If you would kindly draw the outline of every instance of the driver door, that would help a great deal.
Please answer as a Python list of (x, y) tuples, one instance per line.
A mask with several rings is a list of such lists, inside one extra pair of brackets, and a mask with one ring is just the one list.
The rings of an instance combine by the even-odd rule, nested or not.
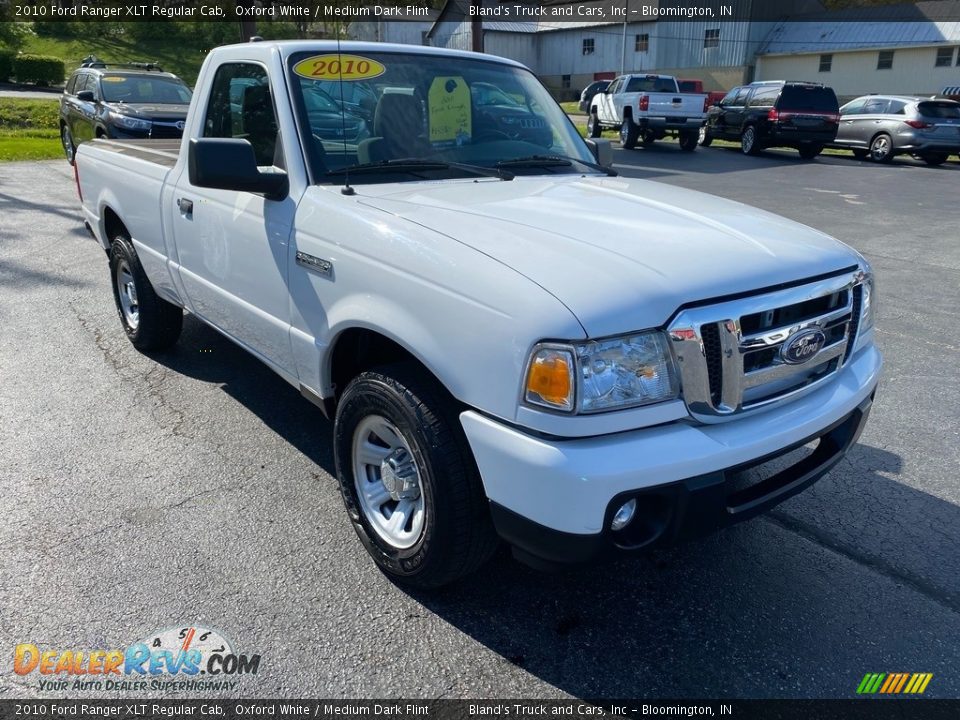
[[(174, 196), (173, 226), (183, 285), (194, 312), (255, 353), (283, 374), (296, 377), (289, 337), (288, 247), (296, 204), (290, 196), (277, 202), (249, 192), (196, 187), (191, 182), (186, 169), (176, 184)], [(284, 167), (283, 153), (266, 68), (251, 62), (225, 63), (219, 67), (213, 81), (202, 132), (204, 137), (243, 138), (252, 144), (260, 166)]]

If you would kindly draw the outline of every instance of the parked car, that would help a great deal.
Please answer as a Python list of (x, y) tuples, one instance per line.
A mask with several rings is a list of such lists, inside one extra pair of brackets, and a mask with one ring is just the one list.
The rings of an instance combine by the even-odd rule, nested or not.
[(692, 151), (697, 147), (699, 129), (703, 123), (707, 108), (707, 96), (703, 94), (681, 94), (676, 77), (657, 74), (631, 75), (617, 77), (607, 89), (597, 94), (591, 104), (587, 127), (589, 137), (598, 138), (605, 127), (619, 128), (621, 144), (624, 149), (633, 149), (638, 141), (646, 147), (669, 134), (677, 134), (681, 150)]
[[(704, 94), (703, 81), (699, 79), (678, 79), (679, 88), (681, 93), (688, 94)], [(726, 91), (708, 91), (706, 93), (708, 107), (717, 104), (726, 96)]]
[[(702, 535), (766, 511), (816, 482), (842, 459), (865, 427), (883, 364), (874, 342), (873, 271), (853, 248), (810, 228), (742, 204), (646, 180), (610, 176), (608, 141), (583, 139), (534, 73), (513, 60), (440, 48), (299, 40), (226, 46), (212, 50), (203, 63), (183, 143), (97, 141), (80, 145), (75, 168), (83, 215), (108, 259), (110, 284), (122, 331), (140, 351), (168, 348), (180, 337), (184, 308), (260, 359), (332, 418), (332, 452), (347, 519), (377, 566), (398, 583), (421, 588), (439, 587), (475, 570), (493, 554), (501, 537), (532, 565), (591, 561)], [(352, 74), (413, 92), (380, 93), (375, 115), (384, 120), (377, 137), (319, 152), (303, 98), (332, 60), (349, 56)], [(487, 83), (536, 108), (552, 131), (552, 146), (471, 133), (468, 86)], [(236, 125), (217, 85), (219, 76), (248, 77), (274, 96)], [(738, 474), (750, 466), (764, 479), (745, 485)], [(812, 452), (798, 459), (791, 451), (806, 444)], [(286, 159), (265, 169), (258, 157)]]
[(797, 150), (803, 159), (812, 159), (821, 153), (823, 148), (833, 142), (838, 130), (839, 108), (836, 96), (832, 89), (821, 84), (807, 82), (763, 81), (732, 89), (718, 105), (710, 108), (706, 122), (700, 132), (700, 145), (708, 145), (716, 138), (739, 141), (744, 154), (753, 155), (769, 147), (789, 147)]
[(116, 65), (91, 61), (75, 71), (68, 80), (60, 100), (59, 119), (61, 141), (68, 161), (73, 164), (77, 144), (96, 138), (117, 138), (124, 139), (147, 138), (181, 138), (192, 93), (186, 84), (173, 74), (163, 72), (158, 66), (147, 63)]
[(589, 84), (581, 93), (579, 103), (579, 107), (580, 111), (586, 113), (590, 107), (590, 103), (597, 94), (607, 89), (610, 84), (611, 80), (598, 80)]
[(483, 133), (497, 135), (510, 139), (527, 141), (545, 147), (552, 144), (553, 132), (549, 124), (544, 117), (526, 104), (493, 84), (485, 82), (475, 82), (470, 85), (472, 107), (474, 116), (474, 132), (478, 137)]
[(871, 95), (858, 98), (844, 105), (840, 110), (840, 128), (832, 147), (851, 150), (858, 159), (868, 159), (881, 163), (890, 162), (896, 155), (909, 154), (931, 165), (939, 165), (945, 162), (951, 154), (960, 152), (960, 104), (951, 100), (889, 95)]

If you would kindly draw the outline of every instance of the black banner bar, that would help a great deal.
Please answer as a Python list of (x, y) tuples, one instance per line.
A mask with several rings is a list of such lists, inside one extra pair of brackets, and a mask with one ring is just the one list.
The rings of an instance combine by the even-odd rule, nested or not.
[(125, 720), (161, 718), (165, 720), (233, 720), (239, 718), (320, 718), (327, 720), (346, 718), (370, 718), (382, 720), (468, 720), (486, 718), (520, 720), (540, 718), (567, 718), (573, 720), (616, 719), (733, 718), (745, 720), (953, 720), (960, 716), (960, 700), (870, 698), (859, 700), (564, 700), (277, 700), (198, 699), (168, 700), (134, 698), (129, 699), (49, 700), (0, 700), (0, 719), (71, 718), (77, 720), (98, 720), (102, 718)]

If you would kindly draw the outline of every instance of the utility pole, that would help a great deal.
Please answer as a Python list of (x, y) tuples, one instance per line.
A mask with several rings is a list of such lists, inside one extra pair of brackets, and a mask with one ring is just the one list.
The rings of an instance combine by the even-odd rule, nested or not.
[(483, 52), (483, 23), (479, 12), (482, 5), (482, 0), (470, 0), (471, 14), (471, 21), (470, 25), (471, 29), (472, 49), (475, 52)]
[[(240, 21), (240, 36), (241, 42), (248, 42), (251, 38), (257, 34), (257, 29), (256, 20), (252, 19), (245, 19)], [(236, 0), (236, 7), (250, 8), (253, 7), (253, 0)], [(245, 15), (242, 17), (250, 17)]]
[(625, 0), (624, 7), (624, 18), (622, 30), (621, 68), (619, 73), (622, 75), (626, 73), (626, 67), (627, 35), (627, 16), (629, 11), (628, 8), (628, 0)]

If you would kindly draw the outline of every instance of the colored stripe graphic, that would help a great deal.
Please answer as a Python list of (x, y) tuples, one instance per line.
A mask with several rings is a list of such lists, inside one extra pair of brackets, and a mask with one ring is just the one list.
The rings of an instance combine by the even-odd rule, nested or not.
[(933, 677), (932, 673), (866, 673), (856, 689), (856, 694), (923, 694)]

